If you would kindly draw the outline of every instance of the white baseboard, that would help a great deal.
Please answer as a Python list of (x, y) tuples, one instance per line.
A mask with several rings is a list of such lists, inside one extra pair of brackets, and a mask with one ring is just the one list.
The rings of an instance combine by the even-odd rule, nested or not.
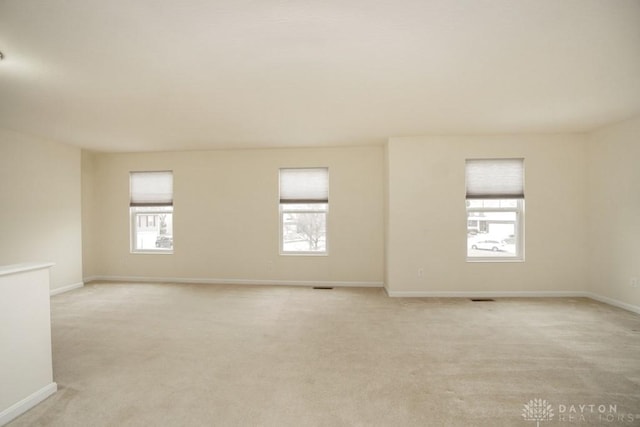
[(50, 296), (54, 296), (55, 295), (73, 290), (84, 286), (84, 282), (80, 282), (78, 283), (72, 284), (70, 285), (57, 288), (50, 290)]
[(57, 384), (53, 382), (44, 387), (6, 409), (0, 412), (0, 426), (3, 426), (43, 401), (57, 391)]
[(85, 283), (96, 281), (131, 282), (148, 283), (175, 283), (198, 284), (213, 284), (236, 285), (264, 285), (271, 286), (275, 285), (298, 286), (304, 286), (308, 287), (312, 286), (333, 287), (370, 287), (379, 288), (383, 287), (383, 282), (355, 281), (312, 281), (290, 280), (274, 280), (240, 279), (188, 278), (164, 277), (123, 276), (92, 276), (84, 279)]
[(89, 276), (83, 278), (83, 283), (86, 284), (95, 281), (101, 280), (100, 277), (102, 276)]
[(614, 299), (590, 292), (585, 292), (587, 297), (600, 302), (620, 308), (639, 314), (640, 314), (640, 306), (638, 306), (622, 302)]
[[(253, 285), (276, 285), (299, 286), (354, 287), (365, 287), (378, 288), (383, 287), (389, 297), (413, 298), (417, 297), (426, 298), (535, 298), (581, 297), (588, 298), (636, 313), (640, 314), (640, 307), (586, 291), (393, 291), (384, 286), (383, 282), (355, 281), (303, 281), (281, 280), (233, 279), (207, 279), (128, 276), (92, 276), (84, 278), (84, 283), (99, 281), (154, 283), (220, 284)], [(81, 284), (58, 289), (62, 292), (82, 286)]]
[(568, 297), (590, 297), (588, 293), (580, 291), (394, 291), (384, 288), (390, 297), (416, 297), (439, 298), (514, 298), (518, 297), (539, 298)]

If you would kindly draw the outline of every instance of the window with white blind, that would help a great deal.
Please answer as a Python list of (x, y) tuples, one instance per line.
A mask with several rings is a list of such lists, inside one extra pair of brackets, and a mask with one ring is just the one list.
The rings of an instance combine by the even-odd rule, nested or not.
[(280, 254), (315, 255), (327, 255), (327, 224), (329, 193), (329, 176), (328, 167), (320, 168), (280, 168), (279, 177), (280, 244)]
[(171, 171), (150, 171), (148, 172), (130, 172), (130, 202), (131, 238), (131, 251), (135, 253), (173, 253), (173, 175)]
[(467, 222), (467, 261), (524, 261), (524, 158), (513, 159), (467, 159), (466, 164), (466, 200)]

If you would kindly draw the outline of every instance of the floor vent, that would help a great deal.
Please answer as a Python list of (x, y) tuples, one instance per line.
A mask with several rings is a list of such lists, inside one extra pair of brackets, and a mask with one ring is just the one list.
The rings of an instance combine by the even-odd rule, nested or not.
[(331, 290), (334, 288), (332, 287), (326, 287), (318, 286), (314, 286), (313, 289), (322, 290)]
[(491, 302), (495, 301), (494, 299), (488, 298), (472, 298), (471, 301), (474, 302)]

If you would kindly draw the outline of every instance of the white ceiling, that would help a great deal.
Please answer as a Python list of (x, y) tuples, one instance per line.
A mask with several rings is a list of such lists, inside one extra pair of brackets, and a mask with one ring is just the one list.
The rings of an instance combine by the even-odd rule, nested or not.
[(640, 113), (640, 0), (88, 0), (0, 0), (0, 49), (6, 57), (0, 63), (0, 127), (101, 151), (136, 151), (216, 148), (376, 144), (394, 136), (446, 133), (584, 132)]

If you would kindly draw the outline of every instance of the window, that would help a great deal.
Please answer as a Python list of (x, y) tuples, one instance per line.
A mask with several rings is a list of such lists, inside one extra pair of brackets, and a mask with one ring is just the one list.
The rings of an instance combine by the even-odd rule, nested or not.
[(466, 161), (466, 200), (467, 222), (467, 261), (492, 261), (511, 260), (520, 261), (524, 259), (524, 159), (471, 159)]
[(295, 168), (280, 169), (280, 200), (279, 204), (280, 214), (280, 254), (294, 254), (327, 255), (328, 181), (328, 168)]
[(173, 253), (173, 176), (171, 171), (158, 171), (156, 172), (130, 172), (130, 179), (131, 251), (139, 253)]

